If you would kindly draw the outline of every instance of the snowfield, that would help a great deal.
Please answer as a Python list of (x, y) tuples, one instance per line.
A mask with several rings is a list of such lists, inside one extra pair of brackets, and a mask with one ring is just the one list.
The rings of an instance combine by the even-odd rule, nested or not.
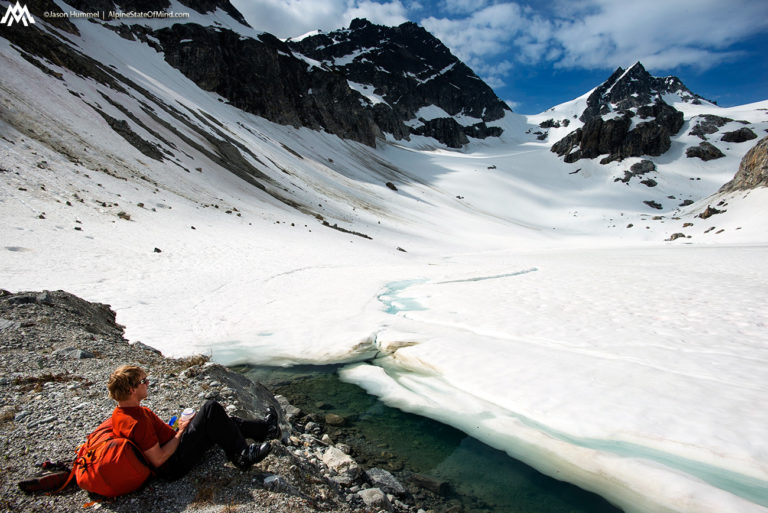
[[(2, 38), (0, 58), (0, 288), (16, 290), (62, 289), (112, 306), (130, 341), (141, 341), (174, 356), (205, 352), (221, 363), (348, 363), (341, 374), (391, 405), (449, 423), (550, 475), (599, 493), (628, 512), (753, 513), (768, 511), (768, 188), (718, 196), (719, 187), (732, 178), (751, 143), (731, 144), (711, 139), (727, 156), (711, 163), (685, 158), (685, 148), (701, 141), (687, 134), (703, 107), (685, 112), (686, 122), (667, 154), (655, 159), (657, 187), (615, 181), (639, 158), (603, 165), (588, 159), (565, 165), (548, 147), (571, 130), (554, 129), (545, 142), (530, 134), (542, 120), (572, 117), (574, 103), (528, 118), (511, 114), (500, 123), (507, 129), (502, 139), (474, 141), (460, 152), (437, 148), (432, 140), (381, 141), (375, 150), (325, 133), (276, 125), (237, 110), (195, 86), (146, 45), (125, 40), (93, 23), (75, 21), (83, 35), (71, 38), (107, 65), (112, 65), (157, 98), (143, 100), (178, 133), (158, 123), (141, 108), (136, 90), (127, 96), (49, 63), (64, 79), (55, 81), (25, 60)], [(244, 159), (270, 179), (264, 191), (235, 176), (189, 139), (207, 147), (202, 132), (240, 142)], [(127, 144), (92, 107), (96, 104), (112, 118), (126, 119), (118, 105), (136, 115), (151, 131), (128, 119), (132, 131), (170, 152), (160, 163)], [(768, 127), (768, 101), (738, 108), (705, 107), (706, 112), (749, 122), (762, 135)], [(219, 124), (196, 122), (199, 132), (176, 121), (156, 100), (191, 114), (204, 113)], [(709, 205), (725, 211), (707, 219), (696, 217)], [(660, 202), (660, 211), (644, 201)]]

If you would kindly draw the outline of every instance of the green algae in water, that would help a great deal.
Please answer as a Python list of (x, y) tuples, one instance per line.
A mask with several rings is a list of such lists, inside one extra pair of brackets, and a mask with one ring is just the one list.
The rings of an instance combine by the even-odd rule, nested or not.
[(345, 425), (337, 428), (327, 425), (326, 430), (333, 439), (349, 444), (357, 461), (366, 468), (377, 467), (388, 469), (405, 484), (412, 473), (425, 474), (449, 483), (450, 491), (447, 498), (460, 501), (464, 512), (509, 513), (622, 513), (618, 509), (599, 496), (567, 483), (553, 479), (454, 428), (436, 421), (389, 407), (356, 385), (342, 382), (337, 375), (338, 366), (299, 366), (288, 368), (239, 366), (237, 370), (288, 398), (290, 402), (305, 412), (322, 416), (331, 412), (347, 419)]

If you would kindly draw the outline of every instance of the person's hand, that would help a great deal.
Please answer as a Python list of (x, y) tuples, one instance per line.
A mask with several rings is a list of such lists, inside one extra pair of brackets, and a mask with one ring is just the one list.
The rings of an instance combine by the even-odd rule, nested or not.
[(194, 415), (192, 415), (192, 416), (185, 420), (180, 420), (178, 423), (178, 428), (176, 436), (180, 438), (181, 435), (194, 417)]

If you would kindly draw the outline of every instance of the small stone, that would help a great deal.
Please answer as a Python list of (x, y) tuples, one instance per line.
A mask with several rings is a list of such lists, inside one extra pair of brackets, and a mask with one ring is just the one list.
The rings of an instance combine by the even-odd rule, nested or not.
[(75, 359), (79, 359), (94, 358), (94, 354), (88, 351), (79, 349), (79, 348), (70, 347), (70, 348), (61, 349), (54, 352), (54, 355), (66, 358)]
[(330, 447), (323, 453), (322, 460), (330, 469), (339, 474), (347, 474), (356, 477), (360, 474), (361, 470), (357, 463), (352, 458), (335, 447)]
[(139, 341), (136, 342), (131, 345), (136, 349), (153, 352), (157, 354), (162, 354), (161, 351)]
[(346, 423), (346, 419), (338, 414), (330, 413), (325, 415), (325, 423), (329, 425), (336, 426), (341, 426)]
[(270, 475), (265, 477), (263, 483), (264, 487), (270, 490), (275, 491), (288, 491), (290, 488), (290, 486), (286, 480), (282, 476), (276, 475)]
[(404, 495), (406, 491), (402, 484), (389, 472), (383, 469), (377, 468), (371, 468), (365, 472), (372, 485), (380, 489), (386, 493), (390, 493), (394, 495)]
[(370, 489), (361, 490), (358, 494), (367, 506), (373, 508), (379, 508), (388, 511), (392, 511), (392, 505), (384, 493), (379, 488), (368, 488)]

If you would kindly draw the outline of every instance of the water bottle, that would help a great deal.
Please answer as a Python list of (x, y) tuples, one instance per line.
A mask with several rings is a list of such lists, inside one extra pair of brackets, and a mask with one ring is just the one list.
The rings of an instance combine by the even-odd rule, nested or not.
[(186, 421), (191, 419), (195, 414), (196, 413), (194, 408), (187, 408), (182, 411), (180, 420), (182, 421)]

